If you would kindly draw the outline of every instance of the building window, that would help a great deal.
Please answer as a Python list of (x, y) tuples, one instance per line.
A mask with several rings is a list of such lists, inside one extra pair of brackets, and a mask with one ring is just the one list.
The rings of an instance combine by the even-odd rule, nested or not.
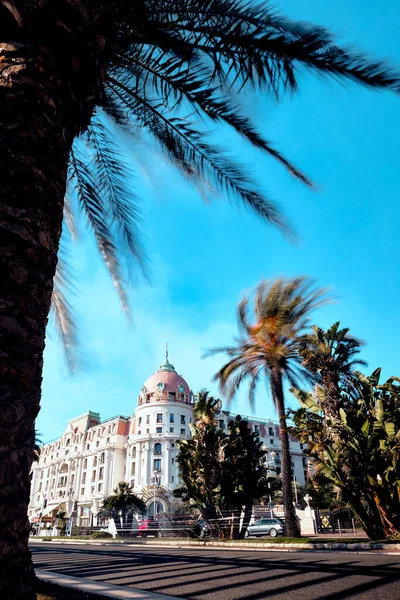
[(94, 494), (95, 488), (95, 486), (91, 486), (91, 494)]
[(131, 476), (134, 476), (135, 474), (135, 467), (136, 463), (134, 461), (131, 465)]
[(133, 479), (131, 479), (130, 483), (131, 487), (134, 487), (135, 485), (135, 480)]
[(108, 438), (107, 436), (106, 443), (109, 444), (110, 440), (109, 436)]
[(274, 436), (274, 431), (272, 427), (269, 427), (269, 434), (270, 436)]
[(170, 414), (169, 417), (169, 421), (170, 423), (174, 423), (174, 414)]
[(156, 433), (158, 434), (162, 434), (162, 427), (156, 427)]
[(100, 464), (104, 464), (105, 460), (105, 453), (103, 453), (105, 452), (101, 453), (100, 458)]
[(99, 479), (102, 480), (104, 476), (104, 467), (100, 467), (99, 472)]
[(147, 415), (146, 418), (146, 424), (149, 424), (150, 422), (150, 415)]
[(138, 426), (141, 426), (142, 421), (142, 417), (139, 417), (138, 422)]
[(270, 445), (273, 445), (274, 443), (274, 439), (270, 439)]
[(175, 463), (175, 459), (173, 457), (171, 461), (172, 463), (173, 465)]
[(71, 486), (73, 486), (74, 482), (75, 475), (73, 474), (72, 473), (71, 480)]
[(260, 433), (259, 426), (256, 424), (254, 425), (255, 433), (258, 434)]
[(102, 485), (104, 484), (100, 483), (98, 485), (98, 492), (101, 492), (102, 490)]
[(146, 429), (146, 434), (149, 434), (149, 429)]
[(158, 423), (162, 423), (163, 421), (163, 417), (162, 413), (157, 413), (156, 418), (156, 422)]
[(186, 434), (186, 430), (183, 428), (181, 428), (181, 435), (185, 435)]
[(94, 456), (93, 462), (93, 466), (97, 466), (97, 456)]
[(94, 482), (96, 478), (96, 470), (93, 470), (92, 475), (92, 482)]
[(86, 469), (87, 467), (87, 459), (86, 458), (84, 459), (83, 468)]
[(174, 483), (174, 476), (171, 477), (171, 482)]
[(89, 450), (90, 448), (90, 444), (87, 444), (86, 446), (86, 450)]
[(96, 441), (96, 447), (99, 447), (99, 441)]
[(82, 484), (85, 484), (86, 482), (86, 472), (84, 472), (82, 476)]
[(136, 448), (135, 446), (132, 450), (132, 458), (135, 459), (136, 457)]
[(161, 459), (154, 459), (154, 470), (156, 471), (160, 471), (161, 469)]
[(224, 420), (219, 420), (219, 427), (220, 429), (224, 429)]
[(170, 433), (174, 433), (174, 427), (170, 427)]
[(186, 423), (186, 419), (185, 415), (181, 415), (180, 420), (181, 425), (185, 425)]
[(40, 479), (43, 479), (44, 473), (45, 472), (41, 471)]
[(141, 430), (139, 430), (138, 433), (138, 435), (141, 435)]
[(154, 447), (154, 454), (159, 455), (161, 455), (161, 447), (162, 449), (161, 443), (156, 443)]
[(81, 488), (81, 494), (83, 497), (85, 490), (84, 488)]

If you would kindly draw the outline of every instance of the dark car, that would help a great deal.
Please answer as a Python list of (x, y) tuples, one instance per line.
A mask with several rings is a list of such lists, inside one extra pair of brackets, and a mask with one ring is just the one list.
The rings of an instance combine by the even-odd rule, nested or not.
[(273, 537), (280, 535), (284, 536), (286, 531), (285, 527), (285, 523), (282, 519), (276, 518), (261, 518), (252, 525), (248, 527), (246, 532), (245, 537), (253, 536), (258, 537), (269, 535)]

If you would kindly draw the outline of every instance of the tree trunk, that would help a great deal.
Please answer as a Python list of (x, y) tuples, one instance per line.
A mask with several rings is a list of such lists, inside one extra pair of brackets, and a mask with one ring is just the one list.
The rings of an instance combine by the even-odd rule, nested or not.
[(59, 241), (69, 153), (76, 129), (73, 125), (69, 87), (63, 84), (49, 53), (22, 43), (8, 41), (0, 44), (0, 365), (0, 597), (9, 600), (30, 600), (34, 598), (33, 584), (34, 574), (28, 545), (29, 525), (27, 514), (30, 491), (30, 472), (34, 449), (34, 424), (40, 404), (44, 343)]
[(282, 379), (282, 373), (277, 369), (271, 372), (271, 390), (274, 402), (277, 409), (279, 421), (282, 461), (282, 469), (281, 473), (284, 511), (285, 511), (286, 535), (290, 537), (300, 537), (300, 531), (293, 502), (292, 479), (292, 473), (289, 446), (289, 438), (287, 428), (284, 399)]

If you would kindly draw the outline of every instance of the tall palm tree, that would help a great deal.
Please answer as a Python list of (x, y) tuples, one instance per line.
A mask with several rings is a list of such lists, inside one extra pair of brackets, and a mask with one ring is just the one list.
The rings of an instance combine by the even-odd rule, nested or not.
[[(133, 135), (133, 151), (150, 138), (194, 184), (206, 190), (217, 188), (253, 209), (260, 217), (282, 228), (285, 220), (240, 167), (209, 141), (206, 134), (212, 123), (229, 126), (257, 149), (275, 158), (306, 185), (312, 182), (257, 132), (250, 119), (237, 108), (236, 99), (241, 90), (256, 88), (279, 97), (285, 90), (294, 91), (298, 88), (297, 65), (331, 77), (353, 80), (368, 87), (399, 90), (399, 78), (387, 65), (338, 47), (326, 29), (292, 22), (278, 15), (266, 5), (235, 0), (0, 0), (0, 153), (1, 175), (0, 223), (0, 438), (8, 460), (1, 460), (0, 481), (3, 497), (0, 508), (0, 595), (10, 599), (32, 598), (33, 569), (28, 548), (29, 523), (26, 515), (29, 498), (29, 473), (34, 444), (34, 420), (39, 412), (45, 332), (52, 295), (63, 337), (69, 349), (73, 341), (64, 290), (52, 288), (63, 278), (54, 279), (63, 220), (73, 233), (73, 212), (82, 211), (123, 302), (127, 306), (125, 282), (128, 268), (147, 269), (141, 243), (139, 202), (132, 187), (133, 168), (115, 136), (117, 124)], [(65, 199), (67, 180), (72, 193)]]
[(282, 487), (288, 536), (295, 537), (300, 535), (293, 503), (291, 463), (290, 457), (284, 394), (284, 380), (294, 387), (296, 382), (309, 378), (309, 374), (302, 365), (302, 359), (299, 353), (299, 344), (309, 323), (309, 318), (312, 311), (326, 302), (325, 290), (313, 288), (311, 281), (304, 277), (263, 281), (257, 286), (254, 296), (254, 316), (249, 311), (250, 296), (245, 297), (238, 305), (238, 319), (241, 336), (235, 340), (234, 345), (211, 350), (209, 354), (226, 353), (230, 360), (215, 374), (215, 380), (219, 382), (221, 391), (231, 401), (244, 381), (249, 380), (249, 402), (253, 408), (256, 389), (261, 377), (268, 382), (279, 420), (282, 462)]
[(300, 352), (303, 358), (303, 365), (309, 371), (318, 375), (318, 386), (323, 386), (323, 393), (320, 397), (326, 417), (339, 418), (341, 392), (344, 388), (349, 389), (353, 384), (359, 382), (354, 371), (355, 367), (366, 366), (366, 362), (358, 357), (360, 350), (361, 342), (349, 334), (349, 328), (340, 329), (340, 322), (336, 322), (326, 331), (319, 327), (314, 326), (311, 333), (304, 336), (300, 345)]
[(220, 400), (209, 395), (209, 391), (202, 389), (198, 394), (194, 407), (194, 419), (197, 427), (203, 427), (207, 425), (213, 424), (215, 420), (215, 415), (221, 405), (221, 401)]

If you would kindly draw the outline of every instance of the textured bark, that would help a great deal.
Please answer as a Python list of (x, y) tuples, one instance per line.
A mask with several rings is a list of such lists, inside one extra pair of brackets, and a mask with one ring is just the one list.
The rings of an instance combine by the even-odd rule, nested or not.
[(300, 532), (293, 502), (292, 477), (289, 444), (289, 438), (287, 430), (283, 389), (281, 372), (277, 369), (271, 371), (271, 390), (275, 405), (277, 409), (279, 422), (282, 454), (282, 469), (281, 473), (284, 511), (285, 511), (286, 533), (289, 537), (300, 537)]
[(0, 597), (9, 600), (22, 600), (35, 598), (32, 585), (34, 575), (27, 543), (29, 530), (27, 514), (30, 488), (30, 471), (34, 449), (34, 422), (39, 410), (41, 389), (44, 342), (62, 222), (62, 212), (69, 152), (76, 130), (70, 116), (69, 88), (62, 83), (50, 54), (19, 42), (8, 41), (0, 44), (0, 490)]

